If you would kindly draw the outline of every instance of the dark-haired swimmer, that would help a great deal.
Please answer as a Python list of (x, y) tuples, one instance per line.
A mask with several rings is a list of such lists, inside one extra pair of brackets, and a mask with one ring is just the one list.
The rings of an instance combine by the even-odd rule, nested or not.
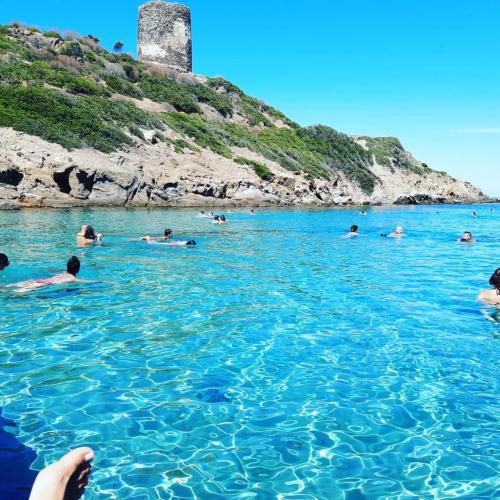
[(226, 217), (223, 215), (214, 215), (212, 222), (212, 223), (217, 224), (224, 224), (226, 221)]
[(359, 229), (357, 225), (352, 225), (349, 232), (341, 237), (344, 238), (349, 238), (359, 236), (358, 229)]
[(465, 231), (463, 235), (458, 241), (464, 243), (472, 243), (476, 241), (474, 240), (471, 232), (469, 231)]
[(6, 254), (2, 253), (0, 253), (0, 271), (2, 271), (11, 264)]
[(195, 246), (196, 244), (197, 243), (193, 240), (185, 241), (164, 241), (168, 239), (163, 237), (163, 241), (159, 241), (156, 239), (149, 236), (144, 236), (139, 239), (142, 241), (144, 241), (150, 244), (164, 245), (171, 246)]
[(500, 268), (497, 268), (490, 278), (488, 283), (494, 287), (490, 290), (485, 290), (480, 293), (477, 300), (496, 307), (500, 306)]
[(30, 281), (21, 282), (9, 285), (9, 287), (15, 287), (17, 292), (25, 292), (32, 291), (36, 289), (48, 286), (64, 284), (80, 281), (76, 276), (80, 270), (80, 261), (76, 256), (72, 256), (68, 261), (66, 265), (66, 272), (58, 274), (46, 279), (41, 279)]
[(93, 244), (102, 240), (102, 234), (100, 233), (96, 234), (93, 226), (89, 225), (82, 225), (80, 231), (77, 235), (77, 246), (88, 246)]

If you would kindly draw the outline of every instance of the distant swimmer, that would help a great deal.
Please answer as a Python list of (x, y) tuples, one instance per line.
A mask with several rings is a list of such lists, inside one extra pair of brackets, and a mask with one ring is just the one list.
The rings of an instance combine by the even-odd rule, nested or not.
[(11, 264), (6, 254), (2, 253), (0, 253), (0, 271), (2, 271)]
[(102, 242), (102, 234), (100, 233), (96, 234), (93, 226), (89, 225), (82, 225), (80, 231), (77, 235), (77, 246), (88, 246), (93, 244), (97, 242)]
[(368, 213), (364, 210), (361, 210), (359, 213), (359, 215), (364, 216), (368, 215), (366, 214)]
[(80, 270), (80, 261), (76, 256), (72, 256), (68, 261), (66, 267), (66, 272), (58, 274), (46, 279), (41, 279), (30, 281), (21, 282), (9, 285), (9, 287), (15, 287), (16, 291), (23, 292), (32, 291), (36, 289), (48, 286), (66, 284), (84, 280), (79, 280), (76, 276)]
[(253, 209), (250, 210), (250, 215), (256, 215), (255, 210)]
[(395, 238), (400, 238), (406, 236), (406, 234), (404, 234), (403, 227), (401, 226), (397, 226), (393, 232), (388, 235), (388, 237)]
[(471, 232), (469, 231), (465, 231), (462, 236), (458, 241), (464, 243), (472, 243), (476, 241), (474, 240)]
[(358, 227), (357, 225), (352, 225), (349, 232), (346, 234), (341, 237), (343, 238), (349, 238), (359, 236)]
[(149, 244), (153, 244), (171, 246), (196, 246), (196, 241), (192, 240), (186, 241), (173, 241), (168, 238), (160, 238), (159, 240), (150, 236), (144, 236), (139, 239), (148, 243)]
[(226, 221), (226, 217), (223, 215), (214, 215), (212, 222), (212, 223), (217, 224), (224, 224)]
[(477, 300), (481, 301), (489, 305), (496, 306), (500, 306), (500, 268), (497, 268), (495, 272), (492, 275), (489, 280), (489, 284), (493, 286), (493, 290), (486, 290), (481, 292), (478, 297)]
[(213, 218), (214, 215), (213, 212), (206, 213), (205, 211), (201, 211), (198, 213), (198, 217), (207, 218)]
[(477, 218), (477, 214), (476, 211), (472, 211), (471, 215), (472, 215), (473, 218)]

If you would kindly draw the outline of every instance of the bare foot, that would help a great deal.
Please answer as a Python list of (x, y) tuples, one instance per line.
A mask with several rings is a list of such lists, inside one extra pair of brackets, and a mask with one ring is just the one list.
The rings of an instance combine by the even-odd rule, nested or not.
[(68, 500), (79, 499), (83, 494), (88, 481), (91, 470), (91, 462), (94, 456), (93, 450), (87, 447), (82, 447), (71, 451), (65, 455), (58, 461), (50, 465), (41, 471), (38, 475), (33, 486), (29, 499), (32, 500)]

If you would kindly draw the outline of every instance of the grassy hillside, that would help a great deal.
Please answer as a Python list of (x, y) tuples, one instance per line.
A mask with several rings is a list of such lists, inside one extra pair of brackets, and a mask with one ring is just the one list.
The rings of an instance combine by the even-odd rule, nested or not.
[[(394, 170), (398, 168), (423, 173), (428, 169), (408, 156), (396, 138), (363, 138), (367, 147), (362, 147), (350, 137), (325, 126), (302, 128), (276, 109), (246, 94), (235, 85), (221, 78), (198, 78), (159, 66), (142, 64), (128, 55), (109, 53), (100, 46), (97, 38), (91, 35), (84, 37), (74, 34), (63, 36), (56, 32), (41, 33), (35, 28), (13, 25), (0, 27), (0, 125), (35, 135), (68, 148), (93, 147), (104, 152), (110, 152), (144, 139), (144, 130), (155, 131), (158, 140), (167, 140), (162, 132), (169, 127), (185, 138), (174, 143), (176, 149), (201, 147), (209, 149), (227, 158), (233, 158), (232, 147), (244, 147), (280, 164), (289, 171), (303, 171), (312, 178), (330, 178), (338, 170), (369, 194), (379, 179), (368, 169), (375, 161)], [(141, 102), (146, 100), (168, 104), (171, 111), (159, 113), (142, 110)], [(272, 173), (264, 165), (235, 157), (236, 163), (247, 162), (264, 179), (272, 179)]]

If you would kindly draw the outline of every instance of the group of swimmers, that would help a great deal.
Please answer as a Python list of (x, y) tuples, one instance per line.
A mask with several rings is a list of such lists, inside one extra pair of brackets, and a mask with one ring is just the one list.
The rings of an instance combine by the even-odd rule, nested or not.
[[(93, 449), (85, 447), (72, 450), (58, 461), (43, 469), (37, 476), (30, 495), (30, 500), (49, 500), (69, 497), (73, 492), (78, 499), (82, 494), (88, 482), (91, 470), (91, 463), (94, 457)], [(80, 270), (80, 261), (76, 256), (72, 256), (66, 263), (66, 271), (46, 279), (20, 282), (9, 286), (16, 287), (18, 291), (31, 291), (45, 286), (66, 284), (79, 281), (84, 282), (76, 277)], [(482, 291), (477, 299), (491, 306), (500, 306), (500, 267), (492, 275), (489, 280), (492, 289)], [(172, 240), (174, 234), (172, 229), (165, 229), (163, 235), (158, 237), (144, 236), (139, 239), (150, 244), (163, 244), (175, 246), (186, 246), (191, 247), (196, 245), (195, 240), (181, 241)], [(96, 233), (92, 225), (83, 225), (76, 237), (78, 247), (102, 243), (102, 233)], [(206, 214), (200, 211), (199, 216), (211, 218), (212, 222), (221, 224), (226, 222), (226, 217), (222, 215)], [(402, 226), (397, 226), (394, 231), (388, 234), (381, 234), (382, 237), (399, 238), (406, 236)], [(4, 270), (11, 264), (6, 254), (0, 252), (0, 271)], [(463, 235), (458, 241), (465, 243), (470, 243), (475, 241), (470, 231), (465, 231)], [(360, 235), (358, 226), (354, 224), (344, 237), (355, 237)], [(365, 211), (359, 215), (366, 215)], [(473, 217), (478, 216), (473, 213)]]

